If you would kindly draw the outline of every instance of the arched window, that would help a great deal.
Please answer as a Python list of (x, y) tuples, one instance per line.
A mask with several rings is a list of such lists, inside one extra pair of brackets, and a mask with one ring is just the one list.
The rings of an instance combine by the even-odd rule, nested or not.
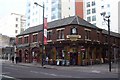
[(75, 27), (74, 26), (71, 30), (71, 34), (73, 35), (77, 35), (77, 28)]

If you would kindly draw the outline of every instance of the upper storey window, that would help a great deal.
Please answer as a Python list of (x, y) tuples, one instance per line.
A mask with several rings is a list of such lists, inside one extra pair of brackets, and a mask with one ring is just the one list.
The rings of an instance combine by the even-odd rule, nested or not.
[(71, 35), (77, 35), (78, 34), (77, 29), (78, 28), (74, 27), (72, 28), (71, 29)]
[(92, 6), (95, 6), (95, 1), (93, 1), (92, 4)]
[(64, 28), (62, 29), (57, 29), (57, 39), (64, 39)]
[(24, 37), (24, 43), (28, 43), (28, 36), (26, 37)]
[(22, 37), (20, 38), (18, 38), (18, 44), (22, 44)]
[(87, 7), (90, 7), (90, 2), (87, 2)]
[(33, 42), (37, 42), (38, 40), (38, 34), (33, 34)]

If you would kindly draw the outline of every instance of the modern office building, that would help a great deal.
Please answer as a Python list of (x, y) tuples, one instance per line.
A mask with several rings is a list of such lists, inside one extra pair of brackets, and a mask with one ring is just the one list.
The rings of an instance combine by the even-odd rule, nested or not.
[(24, 31), (26, 20), (25, 16), (20, 14), (12, 13), (10, 14), (5, 16), (0, 19), (0, 24), (1, 22), (0, 27), (1, 27), (0, 32), (1, 33), (4, 35), (11, 37), (14, 37)]
[(120, 1), (120, 0), (84, 0), (84, 19), (93, 24), (103, 29), (109, 30), (108, 29), (107, 22), (103, 20), (103, 16), (101, 16), (101, 13), (106, 13), (106, 16), (109, 16), (110, 14), (110, 27), (111, 31), (116, 32), (118, 32), (118, 1)]
[(42, 2), (43, 4), (42, 0), (27, 0), (26, 9), (26, 28), (31, 27), (35, 25), (41, 24), (39, 23), (42, 22), (42, 18), (43, 14), (42, 7), (41, 8), (33, 3), (36, 2), (41, 5), (43, 5)]
[[(119, 0), (118, 7), (118, 14), (120, 14), (120, 2)], [(118, 23), (118, 31), (120, 34), (120, 23)], [(120, 15), (118, 15), (118, 22), (120, 22)]]
[[(103, 20), (103, 16), (101, 16), (101, 13), (106, 13), (106, 16), (110, 15), (110, 27), (111, 31), (116, 32), (118, 32), (118, 1), (120, 0), (114, 0), (116, 1), (110, 0), (44, 0), (45, 6), (45, 17), (47, 17), (48, 21), (48, 22), (56, 20), (65, 18), (67, 17), (76, 15), (81, 17), (82, 18), (95, 25), (98, 26), (103, 29), (108, 30), (107, 22)], [(42, 24), (43, 20), (43, 16), (42, 18), (43, 13), (42, 10), (43, 8), (35, 5), (34, 2), (36, 2), (41, 5), (43, 5), (43, 4), (42, 0), (28, 0), (27, 3), (27, 9), (26, 13), (27, 19), (26, 28), (41, 24)]]
[[(56, 20), (65, 18), (71, 16), (77, 15), (83, 18), (83, 0), (78, 1), (80, 0), (44, 0), (45, 8), (45, 17), (46, 17), (48, 22)], [(43, 23), (43, 8), (39, 6), (37, 6), (33, 3), (36, 2), (42, 6), (43, 4), (42, 0), (27, 0), (26, 15), (27, 20), (26, 23), (26, 28), (38, 25)]]

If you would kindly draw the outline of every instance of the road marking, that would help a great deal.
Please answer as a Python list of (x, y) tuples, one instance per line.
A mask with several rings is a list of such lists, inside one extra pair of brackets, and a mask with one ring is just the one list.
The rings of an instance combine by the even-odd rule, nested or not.
[(94, 70), (91, 72), (96, 73), (100, 73), (100, 71)]
[(72, 76), (60, 75), (52, 74), (43, 72), (39, 72), (42, 74), (54, 76), (66, 77), (72, 77)]
[(73, 76), (64, 75), (60, 75), (58, 76), (65, 77), (71, 77)]
[(29, 72), (36, 73), (40, 73), (36, 71), (31, 71)]
[[(11, 78), (14, 79), (14, 77), (8, 76), (7, 75), (2, 75), (2, 77)], [(1, 76), (1, 75), (0, 75)]]
[(53, 74), (49, 74), (53, 76), (57, 76), (59, 75)]

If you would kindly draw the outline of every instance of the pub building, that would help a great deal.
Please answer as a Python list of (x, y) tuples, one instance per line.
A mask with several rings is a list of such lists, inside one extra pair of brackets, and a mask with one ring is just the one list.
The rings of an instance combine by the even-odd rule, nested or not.
[[(109, 56), (108, 49), (108, 33), (106, 30), (102, 29), (99, 28), (77, 16), (72, 16), (70, 17), (54, 21), (48, 23), (47, 36), (47, 44), (45, 45), (43, 53), (42, 52), (42, 30), (43, 25), (34, 26), (27, 29), (25, 31), (18, 35), (17, 34), (16, 38), (17, 56), (19, 56), (20, 62), (29, 63), (33, 63), (31, 62), (36, 61), (37, 63), (41, 63), (42, 58), (44, 58), (48, 57), (48, 64), (57, 64), (57, 61), (61, 62), (62, 61), (69, 62), (70, 65), (89, 65), (107, 63), (108, 61)], [(110, 43), (111, 49), (110, 49), (112, 60), (113, 61), (117, 61), (120, 56), (120, 45), (120, 34), (112, 32), (110, 32)], [(42, 57), (42, 54), (44, 54), (44, 57)]]

